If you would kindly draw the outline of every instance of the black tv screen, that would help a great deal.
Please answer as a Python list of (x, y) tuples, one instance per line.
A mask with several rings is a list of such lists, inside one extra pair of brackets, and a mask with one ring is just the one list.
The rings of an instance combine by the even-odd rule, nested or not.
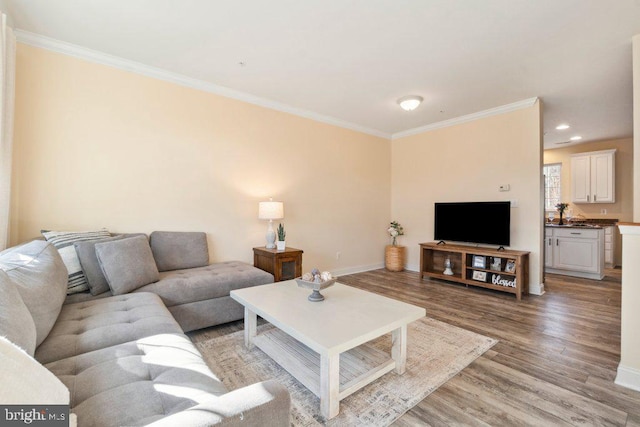
[(503, 246), (510, 246), (510, 202), (499, 201), (497, 202), (469, 202), (447, 203), (435, 203), (434, 239), (438, 241), (450, 241), (476, 243)]

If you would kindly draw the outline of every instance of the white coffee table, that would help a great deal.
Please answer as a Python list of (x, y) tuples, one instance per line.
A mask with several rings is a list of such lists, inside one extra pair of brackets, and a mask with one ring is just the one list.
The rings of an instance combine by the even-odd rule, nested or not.
[[(231, 291), (231, 297), (245, 307), (245, 343), (249, 348), (254, 344), (264, 352), (320, 398), (321, 413), (328, 420), (339, 413), (339, 401), (392, 370), (402, 375), (405, 371), (408, 324), (425, 316), (426, 309), (337, 283), (321, 292), (326, 298), (321, 302), (311, 302), (306, 299), (311, 290), (299, 288), (294, 280)], [(391, 332), (391, 355), (366, 344), (371, 340)], [(276, 327), (256, 336), (258, 314)]]

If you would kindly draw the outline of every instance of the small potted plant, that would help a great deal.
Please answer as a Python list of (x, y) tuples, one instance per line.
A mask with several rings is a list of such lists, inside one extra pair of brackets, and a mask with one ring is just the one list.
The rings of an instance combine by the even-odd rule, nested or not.
[(397, 238), (402, 235), (404, 235), (403, 227), (396, 221), (392, 221), (389, 228), (387, 230), (392, 240), (392, 244), (385, 247), (385, 268), (389, 271), (393, 271), (395, 272), (404, 270), (406, 251), (406, 247), (397, 245)]
[(568, 208), (569, 204), (567, 203), (559, 203), (555, 206), (559, 213), (559, 221), (558, 225), (562, 225), (564, 224), (563, 219), (563, 215), (566, 209)]
[(280, 223), (277, 229), (277, 234), (278, 240), (276, 243), (278, 252), (279, 251), (284, 251), (286, 246), (285, 241), (286, 233), (282, 223)]

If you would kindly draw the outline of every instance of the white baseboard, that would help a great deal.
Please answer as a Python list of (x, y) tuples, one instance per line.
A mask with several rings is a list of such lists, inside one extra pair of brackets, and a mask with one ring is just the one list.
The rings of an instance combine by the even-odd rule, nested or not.
[(529, 286), (529, 294), (540, 296), (544, 294), (545, 292), (544, 283), (541, 283), (537, 285), (538, 286), (531, 284)]
[(617, 370), (617, 375), (615, 381), (615, 383), (621, 386), (638, 391), (640, 391), (640, 370), (635, 368), (627, 367), (620, 364)]
[(384, 263), (380, 263), (378, 264), (374, 264), (361, 266), (349, 267), (341, 269), (333, 270), (332, 273), (335, 276), (340, 276), (358, 273), (368, 271), (384, 268)]
[(408, 264), (405, 269), (409, 271), (415, 272), (419, 272), (420, 271), (419, 266), (418, 264)]

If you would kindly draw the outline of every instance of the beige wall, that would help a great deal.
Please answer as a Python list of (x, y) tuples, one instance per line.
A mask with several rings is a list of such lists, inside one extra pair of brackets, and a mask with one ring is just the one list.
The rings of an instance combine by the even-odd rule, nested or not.
[(381, 265), (390, 215), (390, 141), (101, 65), (21, 44), (17, 45), (17, 71), (14, 176), (11, 231), (13, 244), (35, 237), (42, 228), (82, 230), (103, 227), (119, 232), (166, 230), (196, 230), (208, 232), (212, 260), (237, 259), (252, 262), (252, 247), (263, 245), (267, 223), (257, 219), (257, 203), (271, 196), (285, 203), (287, 244), (304, 250), (304, 267), (337, 270)]
[(633, 112), (634, 134), (634, 165), (638, 165), (634, 170), (633, 180), (634, 186), (634, 198), (633, 221), (640, 223), (640, 34), (633, 36), (633, 53), (632, 57), (633, 65)]
[[(401, 244), (408, 246), (408, 267), (414, 270), (419, 270), (419, 243), (433, 240), (434, 202), (516, 200), (519, 206), (511, 209), (511, 249), (531, 251), (530, 266), (530, 284), (532, 292), (539, 294), (542, 274), (541, 260), (542, 246), (542, 208), (541, 172), (542, 156), (540, 125), (541, 105), (538, 101), (533, 107), (407, 137), (392, 141), (392, 218), (403, 224), (406, 235), (401, 238)], [(510, 184), (510, 192), (499, 192), (499, 185)]]
[[(544, 163), (562, 163), (561, 189), (562, 193), (562, 201), (570, 204), (569, 208), (573, 215), (580, 214), (587, 218), (616, 218), (622, 221), (633, 221), (634, 196), (633, 191), (633, 162), (634, 152), (632, 138), (624, 139), (601, 141), (575, 145), (564, 148), (544, 150)], [(615, 162), (616, 173), (615, 184), (615, 191), (616, 203), (580, 204), (572, 203), (571, 186), (571, 154), (603, 150), (616, 149)], [(621, 256), (622, 240), (618, 235), (615, 258), (617, 263), (621, 263), (622, 255)], [(601, 214), (601, 209), (607, 209), (607, 214)]]

